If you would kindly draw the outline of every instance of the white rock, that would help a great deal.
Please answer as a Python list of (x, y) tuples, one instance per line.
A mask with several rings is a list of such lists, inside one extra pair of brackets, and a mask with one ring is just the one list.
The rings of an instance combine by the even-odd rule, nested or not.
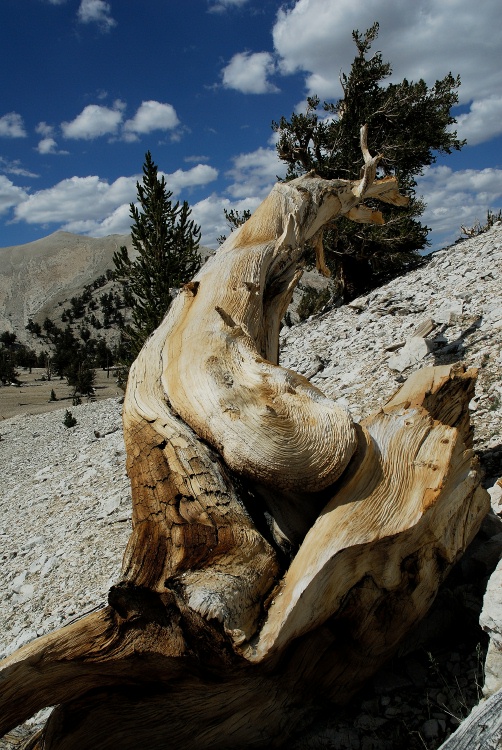
[(398, 372), (402, 372), (409, 367), (423, 360), (430, 352), (432, 348), (432, 344), (422, 337), (411, 337), (406, 343), (399, 353), (390, 357), (387, 364), (389, 368)]
[(442, 304), (442, 305), (434, 314), (433, 318), (436, 323), (444, 323), (449, 325), (456, 317), (462, 314), (463, 310), (463, 301), (459, 299), (457, 300), (449, 300)]
[(491, 487), (487, 489), (490, 496), (491, 506), (494, 513), (498, 515), (502, 515), (502, 492), (501, 479)]
[(490, 635), (490, 643), (485, 665), (485, 683), (483, 691), (486, 698), (502, 687), (502, 559), (499, 563), (489, 580), (483, 602), (483, 607), (480, 619), (481, 626)]
[(13, 579), (11, 583), (11, 587), (14, 592), (15, 593), (19, 594), (26, 578), (27, 573), (28, 572), (24, 571), (18, 575)]
[(97, 515), (97, 518), (103, 518), (111, 514), (115, 511), (120, 507), (120, 495), (115, 495), (109, 498), (108, 498), (101, 504), (101, 508)]

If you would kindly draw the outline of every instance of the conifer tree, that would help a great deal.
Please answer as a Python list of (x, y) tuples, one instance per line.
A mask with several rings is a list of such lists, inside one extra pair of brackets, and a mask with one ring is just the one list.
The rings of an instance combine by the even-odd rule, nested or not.
[(390, 64), (383, 61), (380, 51), (369, 55), (372, 44), (378, 36), (379, 24), (375, 24), (363, 34), (356, 30), (352, 34), (358, 51), (349, 73), (341, 76), (343, 95), (336, 103), (325, 102), (321, 107), (318, 96), (308, 97), (306, 113), (292, 115), (289, 121), (284, 117), (271, 125), (278, 134), (277, 150), (279, 157), (288, 165), (287, 180), (312, 170), (324, 178), (358, 179), (363, 161), (360, 146), (360, 127), (368, 123), (368, 146), (372, 154), (383, 153), (378, 176), (397, 175), (400, 191), (411, 196), (408, 208), (386, 207), (383, 212), (386, 223), (384, 227), (358, 224), (342, 218), (325, 234), (324, 243), (328, 263), (340, 288), (345, 302), (401, 271), (421, 257), (419, 251), (427, 245), (428, 228), (418, 221), (426, 205), (415, 195), (416, 179), (427, 165), (434, 163), (437, 154), (448, 154), (464, 145), (450, 127), (457, 121), (451, 116), (451, 109), (458, 101), (457, 90), (461, 81), (450, 73), (430, 87), (422, 80), (411, 82), (405, 79), (399, 83), (383, 84), (392, 72)]
[[(223, 210), (227, 224), (231, 232), (234, 231), (244, 224), (250, 217), (252, 212), (248, 209), (244, 209), (242, 212), (237, 209), (232, 209), (228, 210), (224, 208)], [(220, 245), (224, 243), (227, 238), (227, 235), (221, 235), (216, 239)]]
[(161, 322), (172, 300), (175, 289), (190, 280), (200, 267), (201, 261), (198, 251), (201, 229), (190, 219), (191, 211), (187, 202), (172, 202), (172, 192), (167, 189), (164, 176), (159, 177), (158, 170), (148, 150), (145, 156), (142, 184), (137, 183), (138, 208), (134, 203), (130, 203), (130, 215), (133, 220), (131, 230), (133, 247), (138, 255), (134, 260), (130, 258), (126, 247), (122, 246), (114, 255), (115, 277), (133, 301), (132, 310), (132, 322), (121, 327), (125, 342), (128, 364), (132, 363), (147, 338)]

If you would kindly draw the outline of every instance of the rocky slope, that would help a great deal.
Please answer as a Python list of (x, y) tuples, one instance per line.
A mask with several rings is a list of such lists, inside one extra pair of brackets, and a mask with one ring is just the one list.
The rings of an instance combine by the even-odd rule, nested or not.
[[(36, 636), (54, 629), (104, 602), (109, 584), (116, 580), (129, 531), (130, 493), (124, 465), (125, 455), (120, 423), (120, 403), (117, 399), (72, 408), (78, 424), (70, 430), (63, 425), (64, 411), (30, 417), (15, 417), (0, 423), (0, 558), (0, 654), (8, 654)], [(485, 473), (484, 485), (491, 488), (494, 512), (501, 513), (501, 491), (492, 485), (502, 473), (502, 399), (501, 370), (502, 316), (501, 275), (502, 223), (485, 234), (436, 253), (427, 265), (395, 280), (349, 305), (283, 330), (281, 363), (306, 375), (326, 393), (351, 410), (357, 420), (380, 406), (412, 371), (425, 365), (459, 361), (480, 368), (476, 396), (471, 404), (475, 446)], [(314, 732), (298, 740), (296, 747), (321, 747), (378, 749), (405, 747), (435, 747), (457, 726), (445, 707), (445, 691), (440, 678), (433, 678), (430, 664), (417, 656), (424, 653), (424, 636), (418, 633), (406, 666), (393, 666), (377, 678), (371, 691), (344, 721), (321, 723)], [(482, 596), (468, 575), (481, 582), (495, 566), (502, 547), (502, 521), (494, 514), (486, 524), (456, 584), (472, 598), (462, 598), (462, 618), (467, 621), (477, 607), (464, 604)], [(468, 706), (477, 700), (475, 648), (458, 643), (449, 633), (450, 646), (443, 670), (452, 684), (460, 684)], [(485, 617), (485, 627), (500, 636), (500, 584), (490, 596), (495, 606)], [(29, 726), (17, 730), (0, 743), (0, 748), (14, 748), (30, 730)], [(407, 739), (403, 743), (400, 727), (405, 726)], [(418, 689), (416, 705), (409, 696)], [(446, 593), (446, 609), (453, 609)], [(501, 653), (493, 646), (493, 660)]]
[(97, 239), (59, 231), (49, 236), (25, 245), (0, 248), (0, 331), (7, 330), (15, 332), (21, 340), (29, 318), (42, 321), (46, 316), (53, 318), (58, 303), (81, 294), (85, 285), (91, 283), (108, 269), (113, 267), (113, 254), (122, 244), (131, 249), (131, 235), (113, 235)]

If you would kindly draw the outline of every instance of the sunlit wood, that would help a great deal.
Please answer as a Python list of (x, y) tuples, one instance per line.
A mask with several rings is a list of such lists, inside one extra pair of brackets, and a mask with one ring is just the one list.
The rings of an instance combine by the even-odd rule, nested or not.
[(0, 663), (0, 732), (6, 732), (44, 706), (59, 704), (32, 749), (135, 748), (235, 748), (279, 746), (311, 717), (311, 707), (318, 694), (342, 706), (393, 652), (406, 632), (427, 612), (445, 575), (476, 533), (489, 506), (473, 456), (467, 406), (473, 394), (476, 373), (459, 367), (433, 367), (415, 373), (389, 402), (359, 425), (305, 378), (279, 365), (279, 326), (302, 271), (306, 245), (315, 246), (320, 267), (324, 267), (321, 229), (339, 216), (379, 223), (381, 216), (363, 205), (366, 196), (399, 205), (405, 204), (394, 178), (376, 179), (378, 160), (367, 153), (365, 129), (361, 138), (365, 164), (360, 181), (324, 180), (312, 173), (276, 186), (251, 218), (231, 236), (191, 282), (182, 289), (162, 323), (143, 348), (130, 373), (123, 414), (128, 469), (133, 495), (133, 529), (124, 557), (120, 582), (110, 590), (108, 607), (56, 632), (32, 642)]

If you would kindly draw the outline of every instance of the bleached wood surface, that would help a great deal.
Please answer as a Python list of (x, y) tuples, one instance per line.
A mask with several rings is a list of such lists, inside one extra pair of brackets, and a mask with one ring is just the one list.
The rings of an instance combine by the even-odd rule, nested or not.
[(360, 204), (367, 195), (402, 204), (394, 179), (375, 181), (376, 163), (365, 150), (365, 173), (360, 181), (324, 180), (311, 174), (275, 188), (250, 220), (227, 240), (218, 253), (182, 291), (163, 322), (144, 347), (131, 371), (124, 406), (124, 429), (133, 499), (133, 530), (124, 558), (121, 583), (110, 590), (108, 607), (20, 649), (0, 665), (0, 731), (4, 732), (43, 706), (59, 702), (36, 748), (53, 749), (94, 747), (183, 746), (189, 748), (279, 746), (307, 717), (314, 689), (342, 705), (393, 652), (403, 635), (427, 611), (444, 576), (475, 534), (488, 507), (471, 448), (467, 406), (473, 394), (475, 373), (458, 368), (435, 368), (420, 372), (381, 410), (359, 425), (301, 376), (277, 366), (279, 324), (302, 268), (305, 243), (315, 244), (322, 268), (322, 227), (339, 215), (379, 223), (381, 216)]

